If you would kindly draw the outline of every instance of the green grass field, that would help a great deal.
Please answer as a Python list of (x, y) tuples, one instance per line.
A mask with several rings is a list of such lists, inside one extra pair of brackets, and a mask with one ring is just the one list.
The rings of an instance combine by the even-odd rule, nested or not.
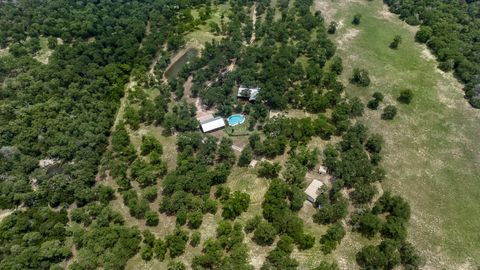
[[(366, 110), (366, 114), (360, 121), (368, 125), (372, 132), (382, 134), (386, 140), (383, 165), (388, 173), (383, 186), (405, 197), (412, 205), (412, 216), (409, 229), (409, 240), (414, 243), (426, 258), (426, 267), (433, 269), (465, 269), (476, 268), (480, 263), (480, 209), (479, 205), (480, 191), (480, 146), (478, 137), (480, 133), (480, 111), (471, 108), (463, 97), (462, 87), (450, 74), (446, 74), (436, 69), (436, 60), (424, 46), (414, 42), (415, 28), (409, 26), (390, 13), (381, 1), (339, 0), (317, 0), (316, 7), (321, 10), (328, 22), (332, 19), (338, 22), (340, 26), (337, 32), (333, 37), (338, 44), (338, 54), (343, 58), (345, 70), (342, 78), (347, 86), (347, 95), (360, 97), (366, 104), (374, 91), (381, 91), (385, 96), (385, 101), (381, 106), (392, 104), (398, 105), (399, 112), (395, 120), (388, 122), (380, 119), (381, 110), (377, 111)], [(367, 88), (358, 88), (347, 84), (354, 67), (367, 68), (373, 83)], [(415, 94), (412, 104), (406, 105), (399, 104), (396, 100), (401, 89), (410, 88)], [(389, 44), (397, 34), (402, 36), (403, 40), (398, 50), (389, 49)], [(362, 13), (361, 25), (353, 26), (351, 21), (355, 13)]]

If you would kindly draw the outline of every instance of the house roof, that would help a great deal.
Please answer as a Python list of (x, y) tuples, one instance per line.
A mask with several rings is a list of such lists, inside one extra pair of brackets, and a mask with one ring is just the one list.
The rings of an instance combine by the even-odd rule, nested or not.
[(222, 117), (216, 117), (214, 118), (213, 118), (206, 120), (200, 122), (201, 128), (203, 132), (207, 132), (215, 130), (219, 128), (221, 128), (225, 127), (225, 123)]
[(318, 180), (314, 179), (310, 184), (305, 191), (306, 194), (314, 199), (316, 199), (318, 196), (318, 190), (322, 185), (323, 187), (324, 183)]
[(253, 101), (257, 99), (256, 98), (260, 90), (260, 88), (256, 87), (252, 88), (248, 88), (243, 86), (240, 86), (238, 90), (237, 97), (245, 98), (249, 98), (249, 101)]

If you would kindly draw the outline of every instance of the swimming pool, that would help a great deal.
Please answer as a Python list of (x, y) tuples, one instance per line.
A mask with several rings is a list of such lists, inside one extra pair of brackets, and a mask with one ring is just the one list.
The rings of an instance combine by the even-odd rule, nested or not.
[(240, 114), (236, 114), (228, 117), (227, 119), (229, 126), (235, 126), (241, 124), (245, 122), (245, 116)]

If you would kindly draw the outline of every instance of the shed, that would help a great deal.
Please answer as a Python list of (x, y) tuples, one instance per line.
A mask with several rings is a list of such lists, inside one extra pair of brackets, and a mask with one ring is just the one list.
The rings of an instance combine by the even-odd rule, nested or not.
[(255, 168), (258, 162), (257, 160), (253, 159), (252, 159), (249, 165), (250, 168)]
[(220, 129), (225, 127), (225, 123), (223, 118), (221, 117), (217, 117), (209, 119), (202, 121), (200, 121), (201, 128), (204, 133), (209, 132)]
[(305, 191), (305, 193), (307, 196), (307, 200), (313, 204), (318, 196), (318, 190), (321, 186), (325, 185), (321, 181), (314, 179), (310, 184)]
[(319, 174), (326, 174), (327, 172), (327, 168), (324, 166), (320, 166), (319, 171), (318, 169)]
[(237, 97), (240, 98), (248, 98), (250, 102), (251, 101), (255, 101), (257, 96), (260, 91), (260, 88), (256, 87), (250, 88), (244, 86), (240, 86), (238, 90)]

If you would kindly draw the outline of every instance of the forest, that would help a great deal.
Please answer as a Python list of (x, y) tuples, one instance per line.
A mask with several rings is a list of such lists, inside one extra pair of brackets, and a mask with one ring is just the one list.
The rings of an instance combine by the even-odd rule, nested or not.
[[(364, 68), (355, 68), (347, 74), (332, 37), (338, 26), (314, 8), (314, 0), (251, 0), (43, 1), (8, 1), (0, 3), (0, 195), (0, 209), (10, 212), (0, 222), (0, 269), (139, 269), (140, 265), (165, 269), (298, 269), (335, 270), (343, 266), (333, 255), (347, 236), (352, 234), (360, 240), (351, 252), (353, 262), (359, 269), (421, 269), (425, 259), (408, 238), (412, 208), (405, 198), (381, 187), (388, 173), (383, 166), (384, 137), (369, 130), (362, 116), (375, 114), (386, 126), (403, 113), (378, 90), (366, 101), (345, 92), (350, 86), (365, 89), (376, 79)], [(413, 25), (421, 25), (415, 39), (427, 45), (438, 58), (440, 70), (452, 71), (465, 86), (465, 96), (473, 107), (480, 107), (479, 2), (383, 0), (400, 18)], [(241, 128), (232, 127), (205, 135), (199, 128), (199, 113), (205, 110), (220, 118), (240, 113), (248, 118)], [(329, 177), (318, 191), (318, 197), (310, 204), (304, 191), (314, 175), (320, 178), (319, 163)], [(263, 184), (265, 192), (259, 196), (231, 184), (239, 174)], [(192, 48), (199, 50), (174, 77), (165, 77), (177, 55)], [(261, 88), (256, 100), (250, 102), (238, 98), (237, 91), (242, 86)], [(416, 98), (411, 90), (403, 89), (396, 100), (405, 108)], [(211, 40), (190, 42), (194, 33), (213, 36)], [(392, 50), (402, 46), (400, 35), (389, 45)], [(315, 258), (308, 266), (302, 259), (304, 253)], [(352, 25), (362, 25), (362, 18), (359, 14), (353, 18)], [(263, 255), (259, 263), (252, 258), (259, 249)]]

